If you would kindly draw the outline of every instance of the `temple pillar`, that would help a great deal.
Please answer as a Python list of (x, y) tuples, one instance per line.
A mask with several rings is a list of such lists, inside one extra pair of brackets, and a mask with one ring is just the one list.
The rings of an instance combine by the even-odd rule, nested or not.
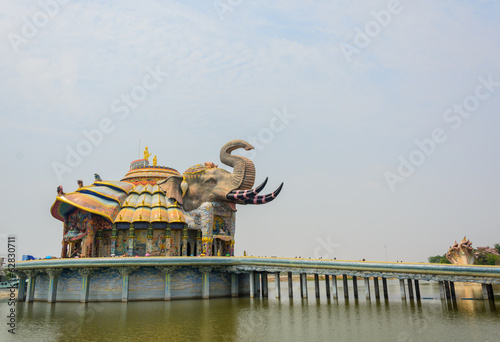
[(131, 222), (128, 234), (128, 254), (131, 256), (135, 255), (134, 254), (134, 249), (135, 233), (134, 224), (132, 223)]
[(128, 302), (129, 296), (129, 277), (131, 273), (132, 273), (140, 267), (119, 267), (119, 272), (122, 276), (122, 302)]
[(238, 278), (238, 274), (236, 273), (231, 273), (231, 296), (234, 297), (238, 297), (239, 295)]
[(171, 274), (179, 267), (175, 266), (156, 266), (156, 267), (164, 276), (165, 281), (164, 286), (164, 300), (167, 301), (171, 300)]
[(354, 298), (357, 299), (358, 299), (358, 293), (357, 278), (356, 276), (352, 276), (353, 286)]
[(254, 298), (255, 294), (255, 271), (251, 271), (249, 274), (249, 278), (250, 292), (250, 298)]
[(202, 254), (202, 234), (201, 230), (198, 230), (197, 232), (197, 236), (196, 241), (197, 239), (196, 250), (196, 255), (198, 256)]
[(332, 278), (332, 293), (333, 299), (338, 299), (338, 290), (337, 279), (337, 275), (333, 275)]
[(68, 253), (67, 255), (68, 243), (64, 240), (63, 239), (62, 243), (61, 258), (67, 258)]
[(96, 252), (94, 254), (95, 256), (100, 257), (102, 256), (102, 248), (103, 232), (102, 230), (98, 230), (96, 234), (97, 244), (96, 249), (95, 247)]
[(19, 302), (23, 302), (25, 298), (26, 282), (26, 273), (21, 271), (16, 271), (17, 276), (19, 280), (18, 290), (17, 301)]
[(376, 299), (380, 299), (380, 294), (379, 281), (378, 277), (373, 276), (375, 277), (373, 277), (374, 282), (374, 286), (375, 296)]
[(209, 276), (212, 270), (212, 268), (203, 266), (204, 267), (199, 267), (202, 277), (202, 298), (207, 300), (210, 296), (210, 283)]
[(408, 280), (408, 287), (409, 299), (412, 300), (414, 299), (414, 295), (413, 288), (412, 280), (410, 277)]
[(315, 294), (316, 298), (320, 298), (319, 280), (319, 276), (318, 274), (314, 274), (315, 288)]
[(331, 298), (330, 283), (330, 277), (329, 275), (325, 275), (325, 283), (326, 295), (327, 299), (329, 299)]
[(276, 298), (280, 298), (281, 296), (280, 279), (280, 272), (276, 272), (274, 273), (275, 279), (275, 290), (276, 294), (275, 296)]
[(182, 250), (181, 255), (183, 256), (187, 256), (187, 250), (188, 236), (188, 232), (187, 228), (184, 228), (182, 231)]
[(167, 227), (165, 233), (165, 256), (171, 256), (171, 246), (172, 242), (171, 237), (171, 231), (170, 224), (167, 224)]
[(366, 299), (371, 299), (370, 287), (369, 283), (369, 279), (370, 278), (366, 277), (364, 278), (365, 290)]
[(266, 271), (263, 271), (261, 274), (261, 280), (262, 296), (263, 298), (267, 298), (268, 296), (268, 275)]
[(343, 277), (343, 285), (344, 297), (347, 301), (349, 299), (348, 288), (348, 279), (346, 274), (344, 274)]
[(61, 274), (63, 270), (61, 269), (46, 269), (46, 273), (50, 276), (49, 277), (48, 301), (50, 303), (56, 302), (57, 287), (58, 279), (59, 275)]
[(307, 280), (307, 275), (306, 273), (302, 273), (300, 274), (301, 286), (301, 296), (303, 299), (307, 299), (308, 297)]
[(35, 270), (28, 270), (27, 269), (26, 274), (28, 278), (27, 289), (26, 302), (33, 302), (34, 298), (36, 281), (36, 277), (38, 276), (39, 272)]
[(288, 272), (288, 286), (289, 298), (293, 298), (293, 283), (292, 272)]
[(401, 298), (402, 300), (406, 300), (406, 291), (404, 281), (404, 279), (399, 279), (400, 283)]
[(116, 227), (116, 224), (113, 224), (111, 234), (111, 256), (115, 256), (116, 254), (116, 247), (117, 241), (118, 231)]
[(153, 228), (152, 223), (149, 223), (148, 225), (147, 232), (146, 249), (145, 253), (147, 254), (151, 254), (153, 250)]
[(383, 277), (382, 276), (382, 281), (383, 289), (384, 299), (387, 300), (389, 299), (388, 292), (387, 279)]

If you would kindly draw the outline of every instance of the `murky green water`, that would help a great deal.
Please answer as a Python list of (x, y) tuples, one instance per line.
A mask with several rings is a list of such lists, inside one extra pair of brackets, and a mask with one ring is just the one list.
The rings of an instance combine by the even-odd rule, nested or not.
[(249, 298), (198, 300), (176, 300), (169, 302), (89, 303), (61, 303), (51, 304), (39, 302), (19, 304), (17, 308), (16, 337), (7, 332), (7, 314), (9, 307), (4, 303), (0, 303), (0, 312), (2, 319), (0, 341), (206, 341), (401, 341), (500, 341), (500, 304), (497, 298), (496, 308), (484, 300), (460, 300), (479, 294), (480, 288), (457, 287), (457, 307), (439, 300), (439, 292), (436, 284), (423, 282), (421, 288), (423, 298), (420, 302), (400, 299), (399, 285), (398, 281), (389, 281), (390, 301), (366, 300), (363, 286), (359, 289), (360, 300), (326, 300), (324, 285), (321, 281), (321, 297), (318, 301), (314, 296), (314, 282), (309, 281), (309, 300), (301, 300), (298, 284), (294, 283), (294, 299), (289, 301), (286, 283), (282, 281), (282, 300), (275, 299), (274, 284), (270, 282), (269, 299)]

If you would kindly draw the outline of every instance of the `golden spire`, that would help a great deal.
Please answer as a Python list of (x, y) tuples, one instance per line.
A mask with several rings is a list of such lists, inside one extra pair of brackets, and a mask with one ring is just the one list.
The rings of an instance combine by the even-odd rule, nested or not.
[(157, 166), (157, 156), (155, 155), (153, 159), (153, 166)]
[(144, 152), (144, 159), (149, 161), (149, 156), (151, 156), (151, 154), (148, 150), (148, 148), (146, 145)]

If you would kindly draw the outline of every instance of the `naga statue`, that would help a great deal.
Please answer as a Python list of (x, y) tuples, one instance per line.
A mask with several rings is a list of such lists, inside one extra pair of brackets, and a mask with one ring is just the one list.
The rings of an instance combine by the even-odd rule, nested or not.
[(471, 265), (475, 262), (473, 249), (472, 244), (465, 236), (460, 243), (455, 242), (455, 243), (449, 250), (446, 255), (446, 257), (452, 264), (463, 265)]

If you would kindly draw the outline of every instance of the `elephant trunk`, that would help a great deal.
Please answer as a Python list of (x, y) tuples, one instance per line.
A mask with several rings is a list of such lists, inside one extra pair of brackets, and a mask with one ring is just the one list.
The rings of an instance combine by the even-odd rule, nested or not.
[(221, 149), (220, 154), (220, 160), (224, 164), (234, 168), (232, 182), (233, 190), (244, 190), (251, 189), (254, 184), (256, 172), (255, 167), (252, 161), (246, 157), (231, 155), (231, 152), (237, 149), (242, 148), (248, 151), (254, 148), (252, 145), (242, 140), (232, 140), (224, 145)]

